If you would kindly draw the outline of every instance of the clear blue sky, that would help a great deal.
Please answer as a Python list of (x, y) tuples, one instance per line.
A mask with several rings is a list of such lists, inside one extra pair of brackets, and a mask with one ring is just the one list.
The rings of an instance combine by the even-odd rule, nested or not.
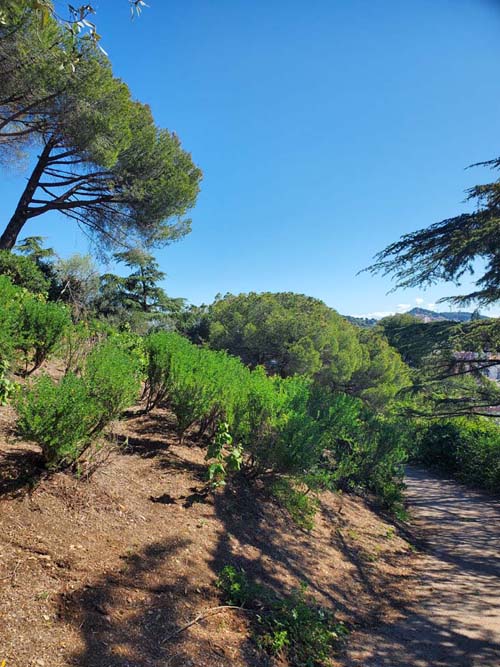
[[(204, 172), (202, 191), (193, 214), (193, 231), (187, 238), (157, 253), (161, 266), (169, 274), (164, 286), (172, 296), (184, 296), (194, 303), (210, 302), (217, 292), (294, 291), (317, 296), (341, 312), (358, 315), (396, 310), (398, 305), (429, 304), (457, 289), (442, 284), (425, 292), (418, 290), (386, 295), (390, 280), (355, 273), (368, 264), (375, 253), (400, 235), (463, 211), (464, 189), (493, 175), (482, 170), (463, 170), (468, 164), (500, 155), (500, 2), (496, 0), (321, 0), (310, 2), (291, 0), (151, 0), (139, 20), (130, 21), (126, 0), (99, 0), (96, 21), (116, 73), (128, 83), (135, 97), (150, 104), (158, 124), (175, 130)], [(87, 251), (87, 243), (72, 222), (56, 217), (34, 220), (26, 234), (44, 234), (61, 255)], [(22, 180), (17, 171), (1, 179), (0, 192), (5, 218), (10, 214)]]

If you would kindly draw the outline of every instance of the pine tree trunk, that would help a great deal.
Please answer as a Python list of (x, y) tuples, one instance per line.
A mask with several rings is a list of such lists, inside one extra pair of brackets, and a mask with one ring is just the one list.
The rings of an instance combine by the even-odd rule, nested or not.
[(21, 196), (15, 211), (0, 238), (0, 250), (11, 250), (15, 245), (22, 229), (30, 217), (29, 206), (36, 191), (40, 180), (49, 161), (51, 151), (54, 146), (53, 141), (48, 141), (38, 159), (24, 191)]
[(16, 209), (16, 213), (12, 217), (0, 238), (0, 250), (11, 250), (16, 244), (18, 236), (27, 220), (27, 217), (22, 214), (22, 212)]

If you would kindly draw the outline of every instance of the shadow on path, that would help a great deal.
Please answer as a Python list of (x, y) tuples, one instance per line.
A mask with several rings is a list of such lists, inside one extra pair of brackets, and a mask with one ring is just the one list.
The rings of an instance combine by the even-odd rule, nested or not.
[(419, 587), (422, 597), (400, 621), (373, 629), (368, 633), (359, 633), (340, 664), (351, 667), (499, 667), (500, 657), (500, 501), (418, 468), (410, 467), (407, 472), (407, 497), (414, 522), (426, 545), (426, 552), (422, 557)]

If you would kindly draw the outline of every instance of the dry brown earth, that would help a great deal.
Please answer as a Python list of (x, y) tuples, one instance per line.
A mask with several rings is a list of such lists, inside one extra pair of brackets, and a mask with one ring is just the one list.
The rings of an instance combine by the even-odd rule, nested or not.
[(169, 414), (160, 410), (146, 416), (134, 412), (115, 427), (114, 441), (121, 443), (104, 467), (89, 480), (58, 474), (40, 481), (30, 491), (29, 484), (37, 481), (40, 462), (36, 447), (18, 440), (13, 433), (14, 416), (10, 408), (0, 408), (0, 663), (5, 658), (7, 667), (235, 667), (275, 665), (257, 651), (249, 635), (246, 617), (228, 610), (193, 626), (169, 640), (169, 636), (201, 611), (220, 603), (214, 581), (225, 564), (239, 565), (283, 594), (305, 581), (317, 599), (332, 607), (351, 628), (371, 626), (399, 618), (413, 588), (412, 575), (418, 558), (389, 522), (380, 519), (359, 499), (325, 494), (316, 526), (310, 535), (293, 526), (285, 514), (261, 498), (251, 487), (242, 485), (206, 498), (200, 496), (206, 468), (203, 450), (188, 441), (180, 447), (173, 436)]

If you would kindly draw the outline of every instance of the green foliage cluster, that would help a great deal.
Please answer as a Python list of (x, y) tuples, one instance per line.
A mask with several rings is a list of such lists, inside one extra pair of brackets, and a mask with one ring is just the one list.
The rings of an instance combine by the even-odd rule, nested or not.
[(12, 285), (9, 277), (0, 275), (0, 359), (14, 362), (21, 352), (24, 362), (25, 370), (31, 372), (39, 367), (55, 349), (71, 321), (69, 312), (63, 305), (47, 302), (43, 297), (34, 295), (23, 288)]
[(24, 288), (33, 293), (47, 295), (49, 288), (49, 282), (39, 267), (30, 258), (12, 253), (5, 250), (0, 250), (0, 275), (8, 276), (13, 284)]
[(15, 248), (15, 252), (0, 251), (0, 275), (7, 275), (13, 283), (35, 294), (40, 294), (52, 301), (66, 304), (70, 310), (74, 322), (88, 322), (97, 317), (109, 327), (130, 328), (143, 334), (152, 329), (164, 328), (175, 329), (177, 320), (183, 331), (191, 316), (182, 298), (170, 298), (158, 283), (166, 277), (152, 254), (141, 248), (136, 248), (114, 254), (114, 258), (130, 270), (129, 275), (123, 277), (110, 273), (99, 275), (98, 267), (89, 255), (74, 254), (64, 259), (58, 257), (52, 249), (43, 247), (43, 237), (34, 236), (23, 239)]
[(81, 378), (73, 374), (68, 374), (58, 383), (46, 375), (35, 380), (33, 384), (22, 392), (16, 403), (18, 415), (17, 429), (21, 436), (36, 443), (41, 447), (47, 469), (55, 469), (70, 466), (90, 446), (100, 417), (97, 405), (90, 399), (86, 384)]
[[(270, 488), (271, 494), (278, 503), (287, 510), (294, 523), (304, 530), (309, 531), (313, 529), (314, 525), (314, 518), (318, 508), (319, 503), (317, 497), (309, 493), (311, 488), (305, 484), (301, 485), (296, 483), (292, 480), (283, 477), (275, 480)], [(319, 481), (316, 474), (313, 480), (313, 487), (316, 487)], [(331, 479), (327, 479), (327, 485), (331, 485)]]
[[(459, 286), (464, 275), (477, 273), (473, 291), (441, 300), (461, 305), (473, 303), (481, 305), (492, 305), (500, 299), (500, 267), (499, 218), (498, 204), (500, 191), (500, 178), (489, 183), (477, 185), (467, 191), (467, 200), (474, 202), (473, 212), (460, 214), (433, 224), (428, 227), (405, 235), (376, 255), (374, 264), (366, 269), (373, 273), (392, 276), (395, 282), (395, 288), (409, 288), (432, 285), (440, 281), (449, 281)], [(497, 171), (500, 169), (500, 157), (474, 166), (487, 166)]]
[(225, 479), (228, 472), (236, 472), (240, 470), (243, 460), (243, 449), (241, 445), (233, 445), (233, 438), (229, 432), (227, 423), (221, 423), (218, 427), (214, 438), (209, 444), (206, 457), (207, 460), (213, 460), (208, 469), (208, 478), (211, 486), (214, 488), (225, 485)]
[(21, 303), (25, 293), (20, 289), (14, 286), (11, 281), (7, 276), (0, 275), (0, 360), (9, 362), (13, 359), (15, 351), (15, 341), (17, 336), (19, 315), (21, 307)]
[(145, 341), (147, 383), (145, 394), (147, 410), (163, 402), (169, 406), (177, 417), (177, 429), (181, 440), (187, 429), (198, 426), (196, 437), (206, 436), (210, 442), (209, 451), (211, 481), (220, 484), (229, 473), (241, 470), (248, 479), (268, 479), (271, 483), (271, 491), (290, 511), (302, 526), (309, 527), (314, 509), (314, 499), (308, 493), (327, 487), (371, 490), (382, 496), (389, 506), (396, 501), (400, 492), (400, 484), (394, 481), (394, 476), (400, 475), (404, 452), (394, 420), (378, 417), (358, 399), (346, 394), (335, 393), (305, 376), (281, 377), (267, 375), (261, 366), (251, 370), (238, 359), (223, 352), (197, 347), (178, 334), (159, 332), (148, 336)]
[(19, 322), (19, 338), (17, 346), (23, 352), (26, 364), (32, 363), (31, 371), (38, 369), (53, 351), (60, 340), (66, 328), (72, 323), (69, 312), (65, 307), (55, 303), (46, 302), (30, 297), (23, 299)]
[(464, 482), (496, 493), (500, 492), (500, 426), (492, 420), (482, 417), (462, 417), (421, 424), (417, 427), (411, 452), (413, 458), (427, 465), (434, 466)]
[(354, 329), (349, 323), (319, 300), (303, 295), (291, 293), (252, 293), (236, 295), (228, 294), (210, 307), (210, 326), (209, 341), (212, 348), (225, 350), (241, 358), (244, 363), (253, 367), (263, 365), (270, 372), (285, 376), (297, 373), (311, 375), (317, 372), (326, 364), (334, 363), (339, 373), (339, 381), (349, 374), (349, 370), (359, 349)]
[(8, 377), (10, 368), (9, 363), (5, 360), (0, 360), (0, 406), (5, 405), (11, 400), (14, 395), (15, 391), (17, 387), (16, 383)]
[(310, 376), (331, 389), (360, 397), (376, 410), (385, 410), (401, 389), (409, 385), (408, 370), (398, 354), (378, 332), (358, 329), (321, 301), (304, 295), (291, 293), (251, 293), (236, 295), (227, 294), (224, 298), (216, 300), (209, 310), (209, 343), (212, 348), (226, 351), (241, 358), (243, 362), (253, 368), (263, 365), (269, 373), (287, 377), (297, 374)]
[(272, 589), (251, 581), (243, 569), (238, 570), (228, 564), (220, 573), (217, 584), (222, 593), (225, 602), (249, 610), (252, 614), (252, 625), (259, 646), (268, 653), (284, 657), (292, 667), (325, 667), (331, 664), (330, 660), (332, 651), (347, 634), (347, 628), (340, 622), (336, 621), (332, 611), (320, 606), (307, 594), (305, 585), (284, 597), (279, 597)]
[(84, 370), (81, 376), (71, 372), (67, 374), (58, 382), (45, 375), (38, 378), (21, 392), (16, 401), (18, 416), (17, 429), (21, 436), (40, 445), (48, 469), (55, 470), (73, 465), (96, 440), (110, 421), (118, 417), (124, 409), (133, 403), (139, 391), (140, 367), (137, 357), (121, 349), (111, 339), (96, 346), (87, 358)]
[(0, 136), (1, 154), (10, 161), (35, 144), (40, 148), (17, 205), (0, 238), (0, 248), (11, 250), (27, 220), (55, 211), (80, 224), (105, 248), (131, 246), (140, 241), (153, 246), (165, 244), (181, 237), (190, 231), (190, 220), (184, 216), (196, 201), (201, 173), (181, 144), (178, 135), (156, 126), (149, 107), (133, 99), (126, 84), (114, 76), (108, 58), (96, 48), (92, 40), (73, 39), (73, 27), (83, 31), (91, 24), (83, 19), (63, 26), (49, 12), (43, 22), (38, 21), (32, 7), (22, 3), (25, 8), (0, 13)]

